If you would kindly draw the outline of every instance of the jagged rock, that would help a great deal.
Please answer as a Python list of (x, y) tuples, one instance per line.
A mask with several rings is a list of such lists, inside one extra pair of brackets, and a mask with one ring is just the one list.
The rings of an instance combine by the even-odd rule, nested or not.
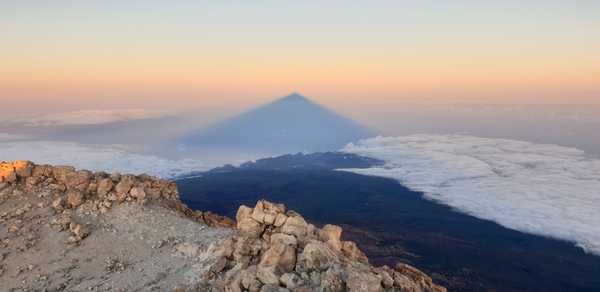
[(72, 191), (67, 194), (66, 204), (67, 203), (71, 208), (75, 208), (83, 204), (85, 200), (84, 197), (84, 195), (79, 191)]
[(121, 177), (121, 179), (117, 185), (115, 186), (115, 190), (118, 196), (127, 195), (127, 194), (131, 189), (134, 184), (134, 181), (131, 176), (126, 175)]
[(78, 171), (69, 171), (64, 174), (66, 179), (63, 183), (66, 185), (67, 189), (77, 190), (81, 192), (86, 191), (90, 183), (91, 172), (84, 170), (80, 170)]
[(322, 273), (319, 279), (319, 286), (323, 288), (324, 291), (345, 291), (346, 285), (343, 279), (346, 278), (342, 269), (337, 265), (329, 269)]
[(26, 186), (31, 187), (33, 187), (39, 184), (40, 180), (40, 178), (39, 177), (31, 176), (25, 179)]
[(54, 227), (60, 230), (65, 230), (69, 228), (72, 221), (70, 214), (66, 213), (62, 213), (57, 217), (51, 220), (49, 224)]
[(269, 285), (279, 285), (279, 275), (278, 277), (275, 271), (275, 267), (269, 266), (263, 266), (259, 265), (257, 268), (257, 274), (256, 274), (258, 279), (262, 284)]
[(12, 163), (0, 163), (0, 182), (12, 183), (16, 182), (17, 178), (17, 176)]
[[(375, 268), (369, 265), (366, 257), (354, 242), (341, 241), (342, 228), (334, 225), (326, 225), (320, 229), (306, 222), (302, 216), (293, 211), (286, 211), (285, 206), (261, 200), (252, 208), (241, 205), (236, 215), (239, 235), (223, 243), (220, 254), (230, 262), (226, 267), (219, 265), (217, 270), (225, 269), (216, 275), (230, 291), (272, 291), (415, 291), (446, 291), (441, 287), (437, 286), (426, 276), (415, 268), (409, 269), (402, 265), (393, 270), (388, 267)], [(402, 274), (399, 270), (406, 271), (407, 275)]]
[(265, 228), (266, 227), (262, 224), (249, 217), (247, 217), (238, 222), (237, 225), (238, 230), (247, 237), (252, 238), (257, 238), (261, 235)]
[(217, 227), (232, 227), (236, 226), (235, 222), (231, 219), (227, 217), (218, 215), (211, 212), (202, 212), (202, 218), (203, 222), (207, 224), (208, 226)]
[(355, 270), (351, 269), (349, 274), (347, 283), (348, 291), (351, 292), (378, 292), (382, 290), (381, 277), (376, 274), (360, 271)]
[(266, 250), (263, 254), (259, 267), (273, 267), (277, 273), (284, 273), (293, 271), (295, 267), (296, 261), (296, 254), (295, 245), (285, 243), (281, 241), (276, 242), (271, 244), (270, 248)]
[(285, 206), (281, 204), (277, 204), (262, 200), (259, 200), (256, 205), (250, 217), (261, 223), (264, 223), (268, 225), (272, 225), (275, 221), (277, 214), (281, 214), (285, 212)]
[(52, 177), (53, 173), (53, 167), (49, 165), (35, 165), (33, 168), (32, 172), (32, 176), (39, 177)]
[(297, 237), (304, 237), (306, 234), (308, 225), (304, 218), (298, 215), (293, 215), (295, 216), (289, 216), (285, 222), (282, 227), (282, 232), (288, 234), (293, 235)]
[(69, 228), (71, 232), (78, 240), (79, 241), (85, 238), (89, 235), (90, 232), (88, 228), (81, 224), (73, 222), (71, 222), (69, 226)]
[(139, 200), (144, 200), (146, 197), (146, 193), (142, 187), (133, 187), (130, 191), (130, 195), (134, 198), (135, 198)]
[(253, 265), (248, 267), (240, 272), (240, 283), (243, 288), (248, 290), (251, 291), (259, 291), (262, 285), (262, 283), (258, 280), (257, 275), (257, 266)]
[(316, 241), (312, 241), (307, 244), (304, 248), (303, 252), (300, 256), (300, 260), (303, 264), (306, 269), (311, 270), (316, 270), (320, 271), (325, 270), (332, 266), (336, 260), (336, 255), (332, 249), (326, 244), (322, 242)]
[(284, 225), (287, 220), (288, 217), (286, 215), (282, 214), (277, 214), (274, 221), (273, 225), (276, 227), (279, 227)]
[(62, 211), (64, 208), (65, 200), (63, 197), (59, 197), (52, 201), (51, 205), (53, 209), (57, 211)]
[(18, 177), (24, 178), (29, 177), (32, 175), (33, 165), (34, 164), (29, 161), (14, 161), (13, 164), (16, 173)]
[(67, 180), (67, 175), (71, 173), (75, 172), (75, 168), (70, 166), (55, 166), (52, 168), (53, 176), (59, 183), (65, 184)]
[(356, 243), (349, 241), (346, 241), (342, 242), (342, 251), (347, 258), (363, 263), (368, 263), (368, 259), (364, 253), (360, 250), (356, 244)]
[(237, 213), (236, 214), (236, 221), (239, 222), (246, 218), (249, 218), (253, 212), (253, 209), (244, 205), (241, 205), (238, 209)]
[(280, 283), (285, 287), (293, 291), (297, 288), (305, 284), (301, 277), (294, 273), (284, 273), (280, 278)]
[(387, 271), (383, 270), (379, 271), (378, 269), (377, 273), (380, 275), (381, 279), (382, 286), (385, 288), (392, 288), (394, 285), (394, 280), (393, 278)]
[(319, 236), (319, 239), (325, 242), (331, 246), (333, 248), (339, 252), (342, 248), (342, 244), (340, 240), (342, 233), (342, 228), (338, 226), (329, 224), (327, 224), (318, 232)]

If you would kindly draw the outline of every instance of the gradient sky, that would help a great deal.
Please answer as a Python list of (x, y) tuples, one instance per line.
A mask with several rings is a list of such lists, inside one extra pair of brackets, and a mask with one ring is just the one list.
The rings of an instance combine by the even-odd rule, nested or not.
[(600, 103), (600, 1), (237, 1), (14, 1), (0, 0), (0, 99), (3, 105), (0, 112), (55, 111), (62, 109), (133, 107), (165, 108), (176, 110), (214, 106), (250, 106), (297, 90), (329, 106), (400, 105), (404, 103), (567, 104)]

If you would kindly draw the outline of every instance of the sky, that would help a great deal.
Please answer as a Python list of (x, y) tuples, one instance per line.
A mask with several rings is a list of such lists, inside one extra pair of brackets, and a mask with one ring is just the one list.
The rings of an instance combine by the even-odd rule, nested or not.
[(297, 91), (333, 108), (370, 109), (370, 114), (405, 104), (600, 104), (600, 1), (349, 1), (98, 1), (14, 1), (0, 0), (0, 113), (31, 112), (54, 112), (62, 110), (117, 108), (144, 108), (178, 110), (201, 108), (245, 108)]

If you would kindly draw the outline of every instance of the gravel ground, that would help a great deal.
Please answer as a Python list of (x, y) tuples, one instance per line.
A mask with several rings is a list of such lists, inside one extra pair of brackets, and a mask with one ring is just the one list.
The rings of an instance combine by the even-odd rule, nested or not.
[[(157, 204), (141, 205), (137, 203), (127, 203), (116, 205), (103, 215), (87, 213), (79, 209), (63, 215), (57, 213), (49, 206), (52, 200), (50, 193), (28, 193), (4, 190), (0, 192), (0, 291), (171, 291), (176, 288), (200, 283), (213, 258), (209, 248), (232, 236), (232, 229), (210, 227), (187, 218), (176, 211)], [(64, 215), (70, 215), (72, 221), (82, 225), (89, 234), (82, 240), (74, 243), (70, 242), (71, 232), (52, 226), (52, 222)]]

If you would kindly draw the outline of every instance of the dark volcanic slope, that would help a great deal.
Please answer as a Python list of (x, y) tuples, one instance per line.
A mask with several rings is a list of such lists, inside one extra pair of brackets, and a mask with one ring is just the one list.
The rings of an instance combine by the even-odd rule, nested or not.
[(482, 220), (456, 212), (447, 207), (423, 199), (420, 193), (413, 192), (392, 180), (318, 168), (305, 167), (276, 169), (229, 169), (206, 174), (202, 177), (180, 180), (178, 184), (183, 200), (193, 208), (213, 211), (232, 216), (238, 204), (253, 205), (257, 199), (263, 198), (284, 203), (314, 221), (352, 225), (345, 227), (345, 237), (360, 241), (361, 247), (375, 264), (389, 264), (399, 260), (411, 263), (433, 275), (436, 281), (456, 291), (600, 291), (600, 258), (586, 254), (572, 244), (522, 233), (504, 228), (492, 222)]

